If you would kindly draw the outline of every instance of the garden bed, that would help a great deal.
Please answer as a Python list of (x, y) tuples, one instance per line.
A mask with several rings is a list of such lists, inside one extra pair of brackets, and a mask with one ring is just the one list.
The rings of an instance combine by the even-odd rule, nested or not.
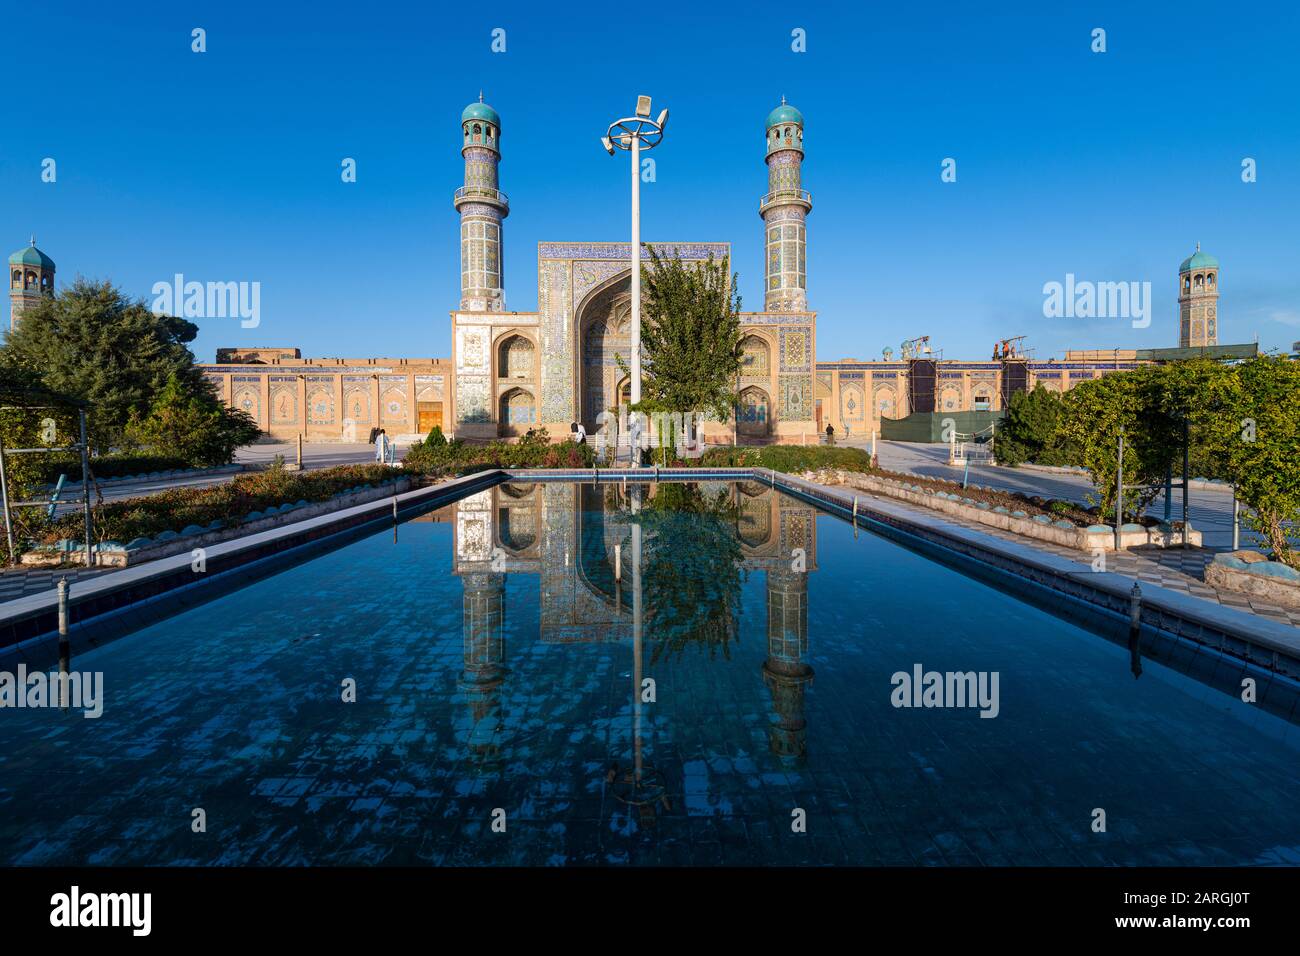
[(570, 440), (552, 444), (543, 432), (531, 430), (515, 442), (496, 441), (483, 444), (473, 444), (457, 440), (447, 441), (436, 428), (427, 439), (412, 443), (403, 460), (403, 465), (408, 471), (433, 478), (445, 477), (489, 469), (532, 468), (591, 468), (595, 461), (594, 449), (590, 443), (580, 445)]
[[(400, 476), (388, 483), (355, 487), (344, 491), (324, 501), (310, 504), (302, 500), (250, 513), (230, 527), (215, 523), (206, 527), (188, 526), (180, 531), (165, 531), (153, 538), (138, 538), (125, 545), (114, 542), (103, 542), (94, 547), (94, 561), (97, 566), (126, 567), (207, 547), (229, 540), (254, 534), (382, 498), (395, 496), (411, 489), (412, 479), (408, 476)], [(23, 555), (21, 561), (25, 565), (59, 565), (65, 558), (65, 552), (34, 551)], [(82, 563), (82, 553), (73, 546), (70, 555), (73, 563)]]
[(1300, 608), (1300, 571), (1280, 562), (1268, 560), (1264, 555), (1249, 550), (1217, 554), (1212, 562), (1206, 566), (1205, 577), (1206, 583), (1214, 587), (1244, 593), (1284, 607)]
[[(174, 488), (149, 495), (97, 504), (92, 513), (97, 552), (106, 554), (141, 549), (180, 538), (194, 538), (215, 533), (227, 537), (245, 533), (266, 520), (369, 489), (385, 484), (390, 495), (393, 482), (413, 477), (404, 470), (381, 465), (349, 465), (309, 472), (290, 472), (282, 468), (238, 475), (225, 484), (200, 488)], [(84, 548), (83, 515), (75, 510), (42, 525), (34, 548), (23, 557), (24, 564), (56, 562)], [(270, 524), (283, 523), (276, 517)]]

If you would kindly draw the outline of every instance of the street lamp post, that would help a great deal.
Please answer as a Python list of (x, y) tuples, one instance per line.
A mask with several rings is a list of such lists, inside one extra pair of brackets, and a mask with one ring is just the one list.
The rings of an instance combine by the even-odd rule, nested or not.
[(655, 120), (650, 118), (651, 100), (649, 96), (638, 95), (635, 116), (618, 119), (609, 126), (606, 135), (601, 138), (602, 146), (613, 156), (616, 148), (629, 151), (631, 155), (631, 307), (630, 330), (631, 371), (630, 378), (630, 403), (636, 406), (641, 400), (640, 260), (640, 154), (642, 149), (651, 149), (662, 140), (668, 117), (668, 109), (663, 109)]

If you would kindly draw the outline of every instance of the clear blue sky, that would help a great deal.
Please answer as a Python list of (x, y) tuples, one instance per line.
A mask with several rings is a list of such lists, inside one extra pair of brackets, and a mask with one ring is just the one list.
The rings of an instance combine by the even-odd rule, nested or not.
[[(1201, 10), (1185, 3), (846, 4), (842, 5), (670, 3), (485, 4), (451, 9), (438, 4), (268, 3), (23, 4), (6, 14), (3, 47), (9, 111), (0, 139), (0, 238), (7, 253), (35, 234), (66, 285), (76, 274), (109, 278), (138, 297), (179, 271), (189, 279), (262, 282), (262, 327), (245, 331), (232, 319), (202, 319), (196, 354), (209, 361), (218, 345), (286, 345), (314, 356), (448, 356), (450, 311), (458, 304), (457, 220), (449, 199), (462, 178), (458, 115), (481, 89), (503, 118), (501, 185), (513, 202), (505, 233), (507, 308), (535, 309), (538, 240), (625, 240), (628, 228), (628, 160), (606, 156), (596, 139), (644, 91), (673, 112), (666, 142), (656, 151), (658, 181), (643, 188), (644, 239), (731, 241), (746, 310), (762, 309), (759, 198), (766, 188), (762, 121), (783, 94), (806, 115), (804, 182), (816, 202), (809, 223), (809, 304), (818, 311), (818, 359), (869, 358), (913, 335), (928, 334), (948, 358), (986, 359), (996, 338), (1026, 333), (1042, 358), (1072, 347), (1151, 347), (1177, 344), (1176, 267), (1197, 241), (1222, 261), (1221, 340), (1284, 348), (1300, 336), (1300, 125), (1297, 121), (1300, 19), (1290, 2)], [(1137, 331), (1125, 320), (1044, 319), (1042, 285), (1071, 273), (1095, 281), (1152, 281), (1155, 299), (1151, 328)], [(340, 182), (341, 158), (357, 158), (358, 183)], [(1259, 182), (1241, 183), (1242, 157), (1257, 159)], [(1089, 52), (1093, 27), (1107, 29), (1107, 53)], [(190, 30), (207, 29), (208, 52), (190, 52)], [(958, 182), (940, 183), (940, 162), (957, 159)], [(57, 159), (58, 182), (41, 183), (42, 158)], [(807, 30), (807, 53), (791, 52), (793, 28)], [(506, 29), (507, 52), (489, 50), (494, 27)]]

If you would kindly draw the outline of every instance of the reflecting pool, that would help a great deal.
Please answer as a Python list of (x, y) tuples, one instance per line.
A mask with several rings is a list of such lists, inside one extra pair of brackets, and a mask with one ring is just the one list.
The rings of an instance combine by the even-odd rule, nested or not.
[[(1300, 863), (1300, 732), (1296, 685), (1223, 656), (1152, 636), (1136, 647), (1042, 609), (914, 550), (755, 483), (546, 484), (504, 484), (373, 534), (94, 649), (73, 649), (70, 670), (103, 673), (103, 716), (88, 720), (76, 709), (0, 709), (0, 864), (1038, 865)], [(1257, 681), (1257, 703), (1241, 701), (1242, 679)]]

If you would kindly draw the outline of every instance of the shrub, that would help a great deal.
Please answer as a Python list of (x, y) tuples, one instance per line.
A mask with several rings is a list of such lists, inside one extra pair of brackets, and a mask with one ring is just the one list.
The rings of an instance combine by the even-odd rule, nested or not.
[(173, 375), (154, 400), (146, 417), (140, 418), (133, 410), (125, 430), (127, 444), (155, 454), (161, 452), (178, 455), (190, 466), (202, 467), (226, 464), (232, 461), (236, 449), (257, 439), (261, 433), (251, 416), (242, 410), (229, 408), (222, 404), (209, 389), (197, 389)]
[(757, 467), (788, 473), (797, 473), (822, 469), (833, 469), (861, 472), (873, 471), (870, 455), (862, 449), (847, 447), (769, 445), (758, 447), (743, 447), (727, 446), (708, 449), (699, 461), (701, 467)]
[(1043, 464), (1070, 464), (1066, 459), (1077, 457), (1077, 452), (1063, 444), (1059, 429), (1063, 408), (1060, 396), (1038, 384), (1032, 391), (1015, 393), (1011, 397), (1006, 417), (996, 430), (994, 438), (994, 453), (998, 463), (1013, 466), (1028, 462)]
[(517, 443), (495, 442), (484, 444), (468, 444), (455, 440), (438, 446), (427, 440), (414, 443), (408, 450), (403, 462), (406, 468), (424, 475), (436, 476), (480, 470), (487, 468), (592, 467), (594, 454), (590, 444), (579, 445), (570, 440), (555, 444), (549, 443), (543, 430), (533, 428)]

